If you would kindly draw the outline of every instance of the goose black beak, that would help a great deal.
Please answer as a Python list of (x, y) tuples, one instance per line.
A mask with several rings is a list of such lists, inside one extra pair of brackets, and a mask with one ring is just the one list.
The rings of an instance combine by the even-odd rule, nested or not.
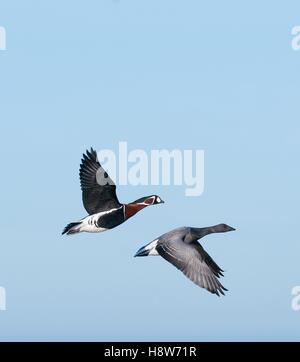
[(138, 257), (147, 256), (149, 255), (149, 250), (146, 250), (145, 247), (143, 247), (139, 249), (134, 256), (134, 257)]

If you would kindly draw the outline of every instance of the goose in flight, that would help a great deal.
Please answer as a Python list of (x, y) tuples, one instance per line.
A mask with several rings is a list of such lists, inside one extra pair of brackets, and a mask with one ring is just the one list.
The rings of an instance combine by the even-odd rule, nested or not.
[(86, 152), (83, 156), (80, 168), (80, 178), (83, 204), (89, 215), (79, 221), (69, 223), (64, 229), (62, 234), (73, 234), (83, 232), (102, 232), (113, 228), (121, 224), (144, 208), (151, 205), (160, 204), (164, 202), (160, 197), (156, 195), (146, 196), (128, 204), (123, 204), (119, 202), (116, 193), (116, 186), (107, 173), (102, 167), (98, 160), (96, 151), (92, 149)]
[(219, 224), (214, 226), (201, 228), (185, 227), (181, 227), (168, 232), (138, 250), (134, 257), (159, 255), (179, 269), (191, 280), (200, 287), (204, 288), (210, 292), (219, 296), (228, 290), (219, 282), (220, 276), (223, 276), (223, 271), (208, 254), (200, 244), (198, 240), (207, 235), (213, 233), (220, 233), (236, 230), (225, 224)]

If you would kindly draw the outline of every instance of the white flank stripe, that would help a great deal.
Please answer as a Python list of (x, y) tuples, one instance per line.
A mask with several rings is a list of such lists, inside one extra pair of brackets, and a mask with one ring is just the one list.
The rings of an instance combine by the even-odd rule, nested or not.
[(123, 207), (122, 205), (120, 208), (116, 208), (91, 215), (81, 220), (80, 231), (91, 232), (102, 232), (107, 230), (108, 229), (98, 227), (97, 225), (97, 221), (104, 215), (106, 215)]

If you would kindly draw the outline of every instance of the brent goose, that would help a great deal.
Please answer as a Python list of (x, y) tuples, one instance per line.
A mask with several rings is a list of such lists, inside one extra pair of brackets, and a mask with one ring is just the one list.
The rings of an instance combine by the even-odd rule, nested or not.
[(135, 256), (161, 255), (161, 256), (180, 270), (192, 281), (199, 286), (206, 289), (210, 292), (217, 295), (224, 294), (227, 289), (219, 282), (218, 278), (223, 275), (223, 271), (214, 261), (197, 241), (207, 235), (213, 233), (233, 231), (235, 229), (225, 224), (221, 224), (210, 227), (201, 228), (185, 227), (177, 228), (161, 236), (138, 250)]
[(67, 225), (61, 234), (72, 234), (82, 232), (102, 232), (115, 227), (121, 224), (128, 219), (144, 208), (151, 205), (163, 203), (162, 199), (156, 195), (149, 196), (141, 198), (129, 204), (121, 204), (118, 200), (116, 193), (116, 186), (107, 173), (102, 167), (98, 160), (96, 151), (91, 148), (91, 151), (86, 151), (83, 157), (80, 167), (80, 177), (83, 203), (85, 208), (89, 215), (78, 222), (73, 222)]

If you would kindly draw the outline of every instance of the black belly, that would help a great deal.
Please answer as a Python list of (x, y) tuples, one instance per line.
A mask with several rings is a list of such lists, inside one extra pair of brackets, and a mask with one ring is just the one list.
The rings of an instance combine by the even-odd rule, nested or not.
[(97, 222), (97, 226), (100, 228), (111, 229), (119, 225), (125, 221), (124, 217), (123, 208), (124, 207), (121, 208), (116, 210), (110, 213), (102, 215), (98, 220)]

